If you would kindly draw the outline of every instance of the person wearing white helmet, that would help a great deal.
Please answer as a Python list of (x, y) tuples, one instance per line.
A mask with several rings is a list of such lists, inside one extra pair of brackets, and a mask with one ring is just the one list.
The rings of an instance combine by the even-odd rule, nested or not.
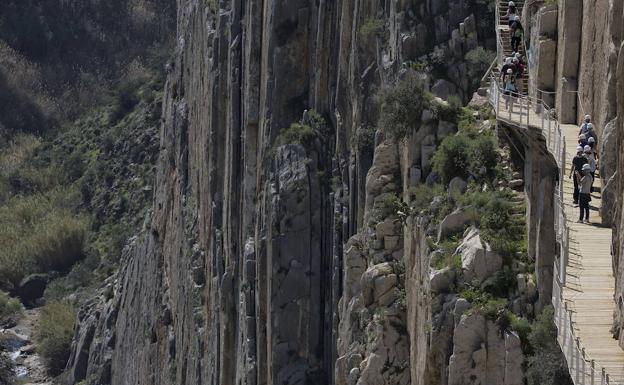
[(590, 188), (590, 192), (593, 192), (593, 180), (595, 177), (595, 173), (597, 166), (595, 157), (591, 148), (589, 145), (585, 145), (583, 150), (584, 154), (584, 157), (588, 160), (588, 164), (590, 169), (590, 173), (592, 178), (592, 183)]
[(505, 108), (509, 110), (509, 104), (511, 99), (511, 107), (513, 111), (513, 103), (518, 91), (516, 86), (514, 72), (511, 68), (508, 68), (503, 80), (504, 88)]
[(594, 129), (594, 127), (593, 123), (588, 123), (587, 126), (587, 133), (585, 134), (588, 140), (589, 140), (590, 137), (593, 137), (595, 142), (597, 142), (597, 135)]
[(505, 58), (504, 64), (501, 70), (500, 79), (502, 83), (509, 69), (512, 69), (513, 71), (513, 61), (511, 57), (507, 57), (509, 58)]
[(578, 180), (579, 198), (579, 204), (580, 214), (579, 218), (578, 223), (589, 223), (589, 203), (591, 200), (591, 186), (593, 182), (593, 178), (590, 173), (591, 168), (589, 164), (585, 164), (581, 169), (581, 173), (577, 176)]
[(578, 142), (579, 146), (583, 147), (588, 144), (587, 141), (586, 135), (584, 134), (580, 134), (578, 138)]
[(520, 21), (520, 17), (516, 14), (511, 21), (510, 19), (510, 23), (511, 45), (513, 51), (518, 52), (520, 47), (524, 32), (523, 27)]
[(507, 13), (502, 17), (507, 19), (510, 27), (515, 20), (515, 16), (517, 15), (517, 11), (515, 3), (511, 0), (508, 4), (508, 8)]
[(570, 170), (569, 178), (575, 177), (573, 179), (574, 184), (573, 199), (573, 204), (578, 204), (579, 195), (578, 182), (580, 179), (580, 173), (584, 165), (588, 164), (587, 158), (583, 156), (583, 152), (584, 148), (579, 145), (576, 149), (576, 154), (572, 160), (572, 164)]

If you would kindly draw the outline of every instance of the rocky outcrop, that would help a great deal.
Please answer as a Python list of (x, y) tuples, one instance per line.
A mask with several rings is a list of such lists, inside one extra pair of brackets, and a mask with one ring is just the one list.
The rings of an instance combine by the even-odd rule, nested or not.
[(463, 241), (455, 252), (461, 256), (462, 269), (465, 279), (469, 282), (475, 281), (479, 283), (484, 281), (495, 273), (501, 270), (503, 261), (501, 256), (491, 250), (490, 246), (482, 241), (479, 230), (473, 227), (465, 231)]
[(502, 330), (492, 322), (485, 319), (481, 314), (463, 315), (455, 329), (453, 341), (453, 353), (450, 358), (449, 365), (449, 385), (479, 384), (504, 385), (523, 385), (523, 356), (519, 337), (512, 333)]

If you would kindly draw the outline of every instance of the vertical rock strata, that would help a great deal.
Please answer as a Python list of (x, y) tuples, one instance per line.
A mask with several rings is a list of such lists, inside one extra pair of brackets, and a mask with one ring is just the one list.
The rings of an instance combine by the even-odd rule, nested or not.
[[(430, 117), (414, 130), (415, 143), (398, 145), (372, 133), (377, 119), (376, 92), (405, 74), (404, 64), (436, 50), (443, 52), (448, 67), (444, 82), (432, 84), (436, 90), (470, 96), (465, 54), (491, 35), (491, 24), (477, 25), (479, 5), (459, 0), (446, 2), (285, 0), (205, 1), (178, 1), (178, 36), (174, 61), (170, 63), (163, 108), (160, 156), (153, 207), (143, 232), (126, 247), (121, 268), (102, 293), (81, 310), (68, 369), (67, 384), (85, 380), (100, 384), (211, 384), (215, 385), (326, 384), (422, 384), (425, 378), (444, 379), (448, 357), (453, 353), (455, 365), (465, 365), (464, 353), (453, 350), (449, 340), (462, 312), (450, 322), (445, 344), (427, 353), (430, 316), (428, 260), (424, 252), (424, 236), (419, 224), (388, 220), (371, 229), (367, 222), (376, 199), (387, 192), (401, 193), (424, 177), (435, 143), (456, 129)], [(484, 320), (467, 321), (476, 331), (475, 341), (495, 345)], [(295, 121), (310, 130), (287, 145), (281, 135)], [(485, 383), (504, 383), (505, 362), (501, 360), (499, 376)], [(496, 339), (500, 352), (513, 351), (505, 339)], [(398, 278), (405, 272), (406, 283)]]

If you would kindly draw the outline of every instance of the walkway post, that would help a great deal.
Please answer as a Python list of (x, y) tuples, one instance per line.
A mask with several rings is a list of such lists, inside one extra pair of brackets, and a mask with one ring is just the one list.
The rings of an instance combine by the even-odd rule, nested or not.
[(576, 339), (576, 348), (574, 349), (576, 352), (576, 358), (575, 377), (576, 379), (575, 383), (579, 385), (579, 378), (580, 370), (579, 372), (580, 362), (580, 340), (578, 336)]
[(595, 361), (593, 358), (591, 361), (591, 374), (590, 372), (591, 380), (591, 385), (595, 385)]
[[(582, 361), (581, 380), (581, 384), (584, 385), (585, 385), (586, 364), (585, 353), (585, 348), (583, 347), (581, 352), (582, 354)], [(580, 344), (579, 342), (579, 346), (580, 348)]]
[(565, 238), (566, 240), (564, 254), (563, 274), (563, 278), (562, 282), (564, 286), (566, 283), (566, 272), (569, 256), (569, 242), (570, 230), (566, 223), (565, 232)]

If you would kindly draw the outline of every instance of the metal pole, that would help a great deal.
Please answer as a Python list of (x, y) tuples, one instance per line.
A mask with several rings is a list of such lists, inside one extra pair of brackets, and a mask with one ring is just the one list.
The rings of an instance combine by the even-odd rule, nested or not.
[(548, 138), (547, 147), (550, 151), (551, 149), (551, 145), (552, 141), (551, 134), (552, 134), (551, 129), (551, 122), (549, 118), (548, 119)]
[(576, 379), (575, 383), (578, 384), (579, 384), (579, 377), (580, 371), (579, 373), (580, 359), (580, 353), (579, 348), (580, 342), (578, 336), (576, 339), (576, 348), (574, 349), (576, 353), (575, 377)]
[[(585, 348), (582, 348), (581, 352), (582, 354), (582, 369), (581, 371), (582, 373), (581, 380), (582, 378), (581, 383), (583, 385), (585, 385), (586, 364), (585, 355)], [(577, 340), (578, 342), (578, 339)]]
[(562, 282), (564, 286), (566, 283), (566, 272), (569, 256), (569, 241), (570, 231), (569, 226), (568, 228), (566, 224), (566, 230), (565, 237), (566, 241), (565, 245), (564, 256), (563, 273), (562, 278), (563, 276)]
[(593, 358), (591, 361), (591, 374), (590, 372), (591, 380), (591, 385), (595, 385), (595, 361)]

